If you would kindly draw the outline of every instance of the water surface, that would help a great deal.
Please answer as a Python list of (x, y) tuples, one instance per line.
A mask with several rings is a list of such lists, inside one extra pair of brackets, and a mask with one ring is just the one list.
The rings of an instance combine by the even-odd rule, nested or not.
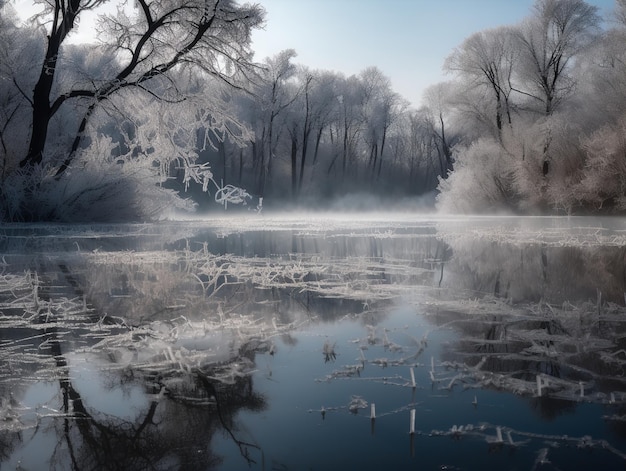
[(142, 225), (0, 225), (0, 468), (5, 469), (298, 469), (623, 469), (626, 455), (625, 315), (626, 267), (626, 221), (622, 219), (560, 218), (428, 218), (411, 214), (333, 215), (316, 214), (301, 216), (243, 216)]

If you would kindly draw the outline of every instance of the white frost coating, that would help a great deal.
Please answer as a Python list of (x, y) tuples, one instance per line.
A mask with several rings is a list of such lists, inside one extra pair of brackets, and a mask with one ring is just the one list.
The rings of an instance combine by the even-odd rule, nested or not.
[(250, 194), (246, 190), (229, 184), (217, 189), (215, 195), (215, 199), (216, 203), (220, 204), (227, 208), (228, 203), (235, 204), (246, 204), (246, 200), (252, 198)]
[[(193, 163), (189, 163), (183, 167), (184, 173), (183, 182), (185, 187), (185, 191), (187, 191), (191, 182), (202, 184), (202, 192), (209, 192), (209, 184), (211, 183), (216, 187), (214, 198), (215, 202), (222, 205), (227, 208), (228, 204), (246, 204), (246, 200), (253, 198), (247, 191), (243, 189), (230, 184), (224, 185), (219, 185), (213, 177), (209, 163), (197, 164)], [(260, 211), (262, 206), (262, 198), (260, 198), (257, 210)]]

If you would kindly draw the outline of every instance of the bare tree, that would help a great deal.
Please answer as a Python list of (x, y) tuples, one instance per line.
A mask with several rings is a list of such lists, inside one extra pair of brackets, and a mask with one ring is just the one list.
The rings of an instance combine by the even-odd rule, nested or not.
[(98, 104), (129, 86), (163, 100), (182, 100), (177, 91), (176, 84), (171, 77), (176, 70), (189, 67), (236, 85), (238, 76), (246, 73), (251, 54), (248, 49), (251, 28), (258, 26), (262, 20), (262, 10), (257, 6), (240, 7), (233, 0), (178, 0), (174, 2), (162, 0), (136, 0), (137, 12), (131, 16), (121, 9), (116, 16), (107, 16), (103, 21), (104, 32), (111, 38), (109, 45), (118, 61), (114, 64), (118, 69), (99, 78), (94, 78), (88, 86), (63, 90), (54, 96), (54, 87), (63, 55), (62, 46), (83, 12), (96, 9), (108, 0), (71, 0), (67, 2), (43, 3), (46, 7), (39, 19), (43, 22), (47, 41), (46, 53), (32, 97), (32, 131), (27, 155), (20, 162), (21, 167), (32, 167), (41, 163), (44, 158), (50, 121), (63, 105), (71, 99), (89, 99), (84, 117), (80, 123), (76, 137), (65, 159), (57, 166), (56, 175), (62, 174), (70, 165), (88, 121)]
[(337, 141), (341, 143), (341, 151), (335, 155), (328, 168), (329, 175), (334, 166), (339, 155), (342, 157), (342, 176), (345, 178), (348, 166), (353, 161), (356, 156), (356, 148), (358, 144), (358, 138), (362, 132), (364, 123), (362, 109), (365, 95), (362, 82), (354, 75), (337, 82), (338, 88), (336, 98), (339, 104), (338, 109), (336, 125), (336, 129)]
[(517, 91), (542, 103), (544, 113), (549, 116), (573, 89), (574, 83), (568, 72), (576, 55), (588, 45), (599, 24), (600, 19), (597, 13), (597, 8), (588, 4), (583, 0), (537, 0), (534, 7), (534, 14), (520, 26), (517, 35), (522, 53), (523, 67), (519, 72), (526, 82), (525, 88)]
[[(296, 99), (299, 93), (289, 86), (289, 80), (294, 77), (297, 69), (292, 60), (296, 55), (295, 49), (287, 49), (280, 52), (273, 57), (265, 59), (265, 68), (263, 79), (257, 92), (260, 100), (259, 104), (262, 109), (261, 125), (262, 129), (261, 136), (257, 135), (257, 147), (261, 146), (261, 153), (257, 163), (259, 174), (258, 193), (264, 195), (266, 179), (271, 178), (274, 156), (278, 140), (276, 134), (276, 120)], [(267, 151), (267, 159), (265, 159), (265, 147)]]
[(448, 127), (448, 117), (446, 114), (451, 110), (449, 97), (454, 90), (454, 84), (449, 82), (445, 82), (429, 87), (424, 94), (425, 97), (426, 107), (423, 111), (429, 124), (430, 132), (433, 137), (436, 144), (436, 148), (439, 158), (441, 177), (445, 179), (453, 169), (452, 147), (455, 140), (454, 136), (450, 135)]
[[(304, 97), (309, 103), (304, 107), (309, 116), (306, 125), (303, 129), (303, 139), (306, 141), (311, 138), (311, 134), (315, 131), (312, 166), (316, 165), (319, 154), (320, 146), (324, 132), (328, 128), (333, 117), (336, 113), (339, 104), (335, 94), (338, 77), (336, 73), (327, 71), (305, 71), (305, 76), (311, 76), (312, 79), (305, 91)], [(305, 163), (308, 154), (308, 147), (309, 143), (307, 141), (306, 148), (303, 142), (299, 180), (299, 188), (301, 191), (304, 179)]]
[(363, 85), (364, 95), (363, 110), (364, 116), (365, 136), (370, 148), (370, 155), (368, 164), (372, 176), (380, 176), (385, 146), (389, 129), (397, 118), (404, 104), (397, 93), (393, 92), (390, 79), (385, 76), (377, 67), (368, 67), (361, 73), (359, 77)]
[(456, 72), (464, 79), (468, 81), (469, 87), (486, 87), (495, 101), (495, 121), (498, 134), (501, 133), (504, 120), (511, 126), (511, 108), (510, 97), (512, 89), (512, 83), (513, 69), (516, 64), (517, 56), (513, 39), (513, 30), (507, 26), (495, 29), (483, 31), (474, 34), (464, 41), (447, 59), (444, 65), (445, 69)]

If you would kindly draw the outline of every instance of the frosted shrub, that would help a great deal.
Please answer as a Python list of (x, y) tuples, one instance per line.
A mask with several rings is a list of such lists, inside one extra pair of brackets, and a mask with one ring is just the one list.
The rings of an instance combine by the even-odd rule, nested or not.
[(522, 203), (524, 209), (542, 206), (544, 199), (546, 182), (542, 174), (542, 169), (544, 157), (543, 152), (546, 136), (539, 128), (539, 126), (530, 126), (524, 132), (512, 139), (512, 143), (510, 147), (515, 156), (515, 160), (513, 172), (513, 184), (516, 191), (521, 195)]
[(439, 189), (440, 193), (437, 199), (438, 210), (451, 213), (470, 213), (503, 209), (510, 203), (512, 197), (511, 188), (511, 168), (510, 159), (498, 143), (490, 139), (480, 139), (467, 148), (462, 149), (457, 152), (456, 165), (454, 170), (446, 180), (440, 180)]
[(577, 197), (582, 205), (593, 205), (596, 209), (614, 205), (617, 210), (626, 210), (626, 118), (622, 118), (616, 125), (608, 125), (599, 130), (586, 139), (583, 144), (586, 158), (584, 169), (584, 175), (576, 189)]
[(510, 149), (515, 156), (514, 162), (513, 179), (515, 190), (520, 196), (523, 203), (523, 209), (558, 209), (569, 213), (576, 204), (576, 184), (579, 179), (583, 157), (579, 140), (580, 130), (574, 127), (569, 120), (572, 116), (555, 114), (543, 120), (524, 127), (524, 131), (515, 136), (511, 141)]
[[(175, 191), (160, 187), (165, 178), (159, 167), (146, 164), (146, 160), (154, 158), (150, 156), (133, 157), (129, 155), (113, 158), (112, 151), (114, 144), (110, 138), (101, 135), (93, 137), (92, 145), (77, 158), (73, 167), (58, 178), (52, 173), (36, 177), (41, 182), (29, 188), (21, 188), (22, 194), (20, 198), (15, 195), (8, 200), (25, 198), (24, 203), (32, 205), (29, 209), (34, 219), (69, 221), (119, 221), (156, 219), (164, 210), (174, 208), (191, 209), (191, 205), (179, 197)], [(100, 158), (92, 158), (95, 154)]]

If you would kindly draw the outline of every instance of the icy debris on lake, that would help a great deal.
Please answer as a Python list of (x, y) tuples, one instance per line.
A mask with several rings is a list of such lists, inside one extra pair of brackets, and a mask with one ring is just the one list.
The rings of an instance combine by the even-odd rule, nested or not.
[[(463, 299), (455, 301), (453, 294), (437, 301), (431, 299), (426, 307), (429, 318), (433, 319), (441, 329), (453, 329), (461, 334), (460, 340), (447, 352), (448, 359), (443, 365), (458, 372), (445, 385), (444, 378), (437, 378), (442, 387), (450, 388), (457, 384), (465, 388), (496, 388), (524, 395), (538, 395), (538, 385), (542, 390), (540, 395), (574, 401), (607, 402), (610, 393), (614, 401), (618, 393), (607, 388), (620, 382), (626, 386), (619, 373), (626, 364), (626, 359), (618, 347), (626, 329), (625, 308), (614, 305), (605, 305), (600, 313), (594, 304), (553, 306), (544, 303), (511, 305), (502, 300), (486, 297), (470, 303)], [(602, 365), (591, 369), (589, 362), (591, 358)], [(538, 380), (529, 370), (539, 371)]]
[(429, 436), (438, 437), (448, 437), (456, 439), (475, 438), (482, 440), (493, 446), (515, 448), (528, 445), (534, 440), (549, 446), (544, 446), (538, 450), (535, 465), (549, 463), (548, 458), (550, 450), (557, 448), (562, 445), (567, 446), (574, 446), (579, 449), (598, 450), (604, 450), (626, 460), (626, 454), (619, 450), (603, 439), (596, 439), (588, 435), (581, 436), (557, 435), (545, 434), (523, 431), (504, 426), (485, 423), (478, 424), (452, 425), (448, 430), (433, 430), (429, 432)]
[[(448, 352), (449, 361), (441, 363), (445, 370), (429, 371), (431, 382), (441, 389), (490, 387), (527, 395), (537, 394), (536, 377), (525, 374), (520, 365), (530, 363), (548, 378), (544, 391), (549, 395), (578, 400), (604, 402), (611, 392), (606, 386), (615, 379), (613, 373), (626, 365), (626, 358), (616, 346), (624, 330), (623, 308), (611, 303), (588, 304), (514, 303), (508, 298), (436, 287), (439, 266), (446, 257), (429, 257), (438, 260), (431, 269), (399, 256), (381, 255), (375, 246), (372, 255), (285, 254), (280, 256), (250, 257), (210, 253), (206, 243), (194, 245), (188, 242), (181, 250), (132, 252), (81, 252), (80, 265), (92, 267), (81, 274), (89, 279), (90, 293), (43, 298), (37, 272), (28, 272), (24, 276), (2, 274), (0, 290), (8, 296), (1, 307), (5, 315), (0, 321), (15, 328), (21, 325), (35, 330), (54, 325), (61, 343), (78, 327), (78, 340), (72, 340), (80, 349), (99, 351), (112, 360), (111, 368), (123, 368), (131, 358), (142, 368), (187, 372), (222, 362), (256, 336), (263, 343), (256, 346), (265, 350), (274, 336), (294, 329), (308, 317), (278, 319), (276, 309), (281, 301), (308, 303), (312, 298), (358, 302), (363, 313), (374, 310), (377, 302), (388, 300), (405, 302), (432, 319), (437, 329), (460, 331), (461, 338)], [(327, 379), (358, 377), (366, 363), (380, 368), (411, 367), (427, 347), (426, 338), (409, 340), (370, 325), (360, 342), (357, 363), (331, 373)], [(54, 340), (43, 338), (36, 349), (6, 344), (3, 351), (21, 347), (27, 355), (37, 354)], [(225, 382), (250, 370), (240, 365), (218, 375)], [(607, 368), (606, 374), (588, 368), (586, 358), (597, 357)], [(337, 345), (323, 345), (324, 359), (335, 360)], [(210, 334), (217, 331), (234, 346), (228, 350)], [(364, 355), (365, 347), (381, 346), (382, 353)], [(453, 225), (447, 222), (445, 237), (454, 240)], [(282, 294), (269, 300), (264, 291)], [(94, 314), (91, 303), (97, 304), (100, 314)], [(399, 225), (393, 228), (394, 235), (402, 231)], [(375, 224), (367, 234), (376, 234)], [(400, 384), (414, 384), (405, 378)], [(386, 237), (388, 229), (377, 233)], [(231, 300), (240, 298), (241, 306)], [(511, 238), (509, 233), (497, 237)], [(44, 324), (32, 325), (36, 319)], [(582, 396), (580, 382), (584, 383)]]
[[(409, 387), (420, 386), (416, 380), (397, 374), (399, 367), (423, 369), (430, 378), (433, 388), (443, 391), (474, 389), (495, 389), (530, 397), (547, 397), (574, 402), (624, 403), (624, 394), (615, 388), (626, 388), (626, 383), (619, 372), (626, 366), (626, 354), (619, 346), (626, 330), (626, 308), (604, 303), (600, 312), (594, 303), (553, 305), (546, 303), (511, 303), (505, 300), (488, 296), (468, 300), (455, 293), (442, 291), (418, 300), (405, 296), (404, 302), (413, 299), (416, 311), (422, 311), (433, 324), (429, 332), (451, 330), (459, 333), (458, 339), (450, 343), (436, 369), (432, 355), (428, 366), (418, 362), (428, 348), (427, 333), (422, 340), (413, 339), (409, 344), (401, 331), (381, 328), (366, 324), (363, 329), (363, 337), (352, 341), (357, 365), (346, 364), (317, 380), (322, 381), (348, 380), (380, 382), (384, 384)], [(370, 368), (391, 369), (387, 376), (381, 376)]]
[[(0, 276), (0, 326), (7, 334), (0, 341), (0, 361), (3, 384), (18, 391), (28, 387), (28, 383), (69, 382), (73, 364), (89, 362), (100, 370), (115, 373), (123, 383), (127, 377), (144, 384), (146, 388), (175, 400), (192, 404), (210, 404), (214, 401), (198, 388), (199, 378), (215, 387), (237, 387), (241, 381), (248, 381), (255, 368), (254, 355), (273, 351), (273, 337), (290, 333), (299, 324), (275, 319), (270, 322), (261, 317), (232, 310), (211, 316), (209, 311), (218, 304), (217, 296), (208, 293), (203, 297), (186, 295), (198, 289), (191, 272), (182, 277), (170, 274), (170, 263), (180, 263), (180, 258), (145, 256), (149, 261), (135, 254), (90, 254), (85, 256), (101, 268), (79, 274), (96, 278), (91, 293), (81, 293), (77, 284), (63, 284), (60, 279), (45, 279), (35, 271)], [(50, 415), (39, 409), (32, 414), (34, 421), (13, 420), (13, 427), (33, 428), (41, 417)], [(22, 416), (11, 403), (3, 402), (0, 409), (3, 419)], [(171, 312), (183, 310), (192, 316), (171, 317)], [(115, 279), (123, 280), (123, 291), (115, 291)], [(145, 318), (151, 306), (155, 306), (153, 321)], [(129, 261), (135, 264), (135, 272), (126, 271)], [(88, 295), (98, 305), (98, 311), (86, 299)], [(172, 299), (167, 290), (174, 292), (182, 299)], [(107, 312), (126, 313), (125, 319)], [(151, 293), (149, 304), (143, 297), (144, 293)], [(117, 297), (120, 292), (130, 296)]]
[[(621, 373), (626, 364), (623, 342), (626, 310), (604, 291), (588, 302), (550, 302), (550, 280), (556, 279), (544, 257), (557, 266), (561, 260), (543, 249), (564, 243), (577, 247), (601, 242), (616, 243), (623, 237), (583, 231), (558, 243), (556, 233), (520, 229), (516, 231), (473, 232), (470, 250), (464, 250), (468, 234), (450, 222), (426, 251), (414, 243), (416, 238), (435, 234), (431, 223), (419, 235), (411, 234), (396, 252), (380, 242), (404, 237), (402, 222), (384, 230), (382, 225), (365, 223), (355, 229), (347, 228), (341, 220), (319, 220), (295, 227), (293, 234), (324, 234), (310, 252), (261, 252), (266, 255), (231, 255), (227, 242), (219, 252), (189, 229), (189, 240), (172, 239), (173, 247), (135, 252), (98, 250), (99, 241), (73, 248), (71, 269), (53, 278), (46, 270), (7, 274), (12, 259), (4, 257), (0, 266), (0, 326), (13, 333), (0, 342), (0, 361), (4, 383), (17, 389), (29, 386), (22, 383), (67, 380), (69, 367), (63, 364), (68, 352), (123, 381), (135, 381), (144, 386), (151, 400), (217, 407), (215, 388), (251, 390), (250, 378), (256, 367), (255, 354), (272, 354), (278, 337), (289, 343), (290, 334), (311, 321), (350, 318), (362, 323), (361, 336), (347, 346), (328, 339), (321, 347), (323, 358), (336, 363), (338, 351), (347, 364), (330, 364), (319, 381), (373, 382), (408, 393), (406, 401), (386, 411), (378, 398), (367, 396), (378, 405), (377, 420), (396, 413), (403, 417), (420, 406), (408, 398), (417, 392), (446, 397), (459, 390), (495, 389), (525, 396), (538, 403), (555, 399), (601, 403), (616, 409), (606, 420), (621, 422), (626, 386)], [(597, 448), (610, 445), (588, 439), (573, 442), (558, 436), (535, 437), (503, 426), (453, 425), (440, 434), (460, 439), (475, 436), (496, 447), (516, 447), (533, 438)], [(384, 320), (397, 304), (412, 310), (411, 330), (421, 323), (427, 333), (410, 335), (401, 328), (386, 327)], [(547, 281), (525, 301), (508, 287), (509, 278), (543, 276)], [(361, 396), (341, 406), (324, 406), (313, 412), (357, 411), (369, 405)], [(429, 334), (453, 332), (440, 354), (429, 347)], [(0, 404), (0, 416), (19, 425), (20, 405)], [(223, 234), (252, 230), (247, 218), (235, 223), (224, 223)], [(525, 244), (528, 240), (539, 245), (526, 250), (501, 250), (500, 243)], [(253, 222), (263, 229), (285, 229), (283, 224), (271, 219)], [(600, 259), (599, 279), (607, 280), (604, 258), (586, 252), (580, 256)], [(52, 253), (45, 258), (56, 269), (67, 261)], [(528, 251), (540, 261), (529, 269)], [(459, 272), (477, 285), (462, 285)], [(472, 391), (464, 404), (473, 412), (471, 404)], [(575, 250), (558, 255), (571, 259)], [(298, 235), (291, 244), (305, 244)], [(528, 268), (522, 273), (513, 262)], [(319, 356), (321, 341), (313, 347)], [(498, 272), (493, 277), (494, 259)], [(592, 286), (590, 292), (605, 289)]]
[(548, 247), (571, 247), (622, 246), (626, 245), (626, 229), (618, 218), (596, 218), (598, 225), (594, 227), (588, 225), (588, 218), (570, 217), (556, 217), (550, 218), (551, 226), (547, 228), (542, 218), (526, 217), (479, 217), (475, 218), (462, 218), (457, 221), (452, 218), (436, 220), (435, 226), (448, 242), (475, 240), (518, 246), (540, 245)]
[(362, 397), (358, 396), (352, 396), (350, 401), (348, 405), (348, 410), (352, 413), (356, 414), (360, 409), (367, 409), (368, 407), (368, 403)]

